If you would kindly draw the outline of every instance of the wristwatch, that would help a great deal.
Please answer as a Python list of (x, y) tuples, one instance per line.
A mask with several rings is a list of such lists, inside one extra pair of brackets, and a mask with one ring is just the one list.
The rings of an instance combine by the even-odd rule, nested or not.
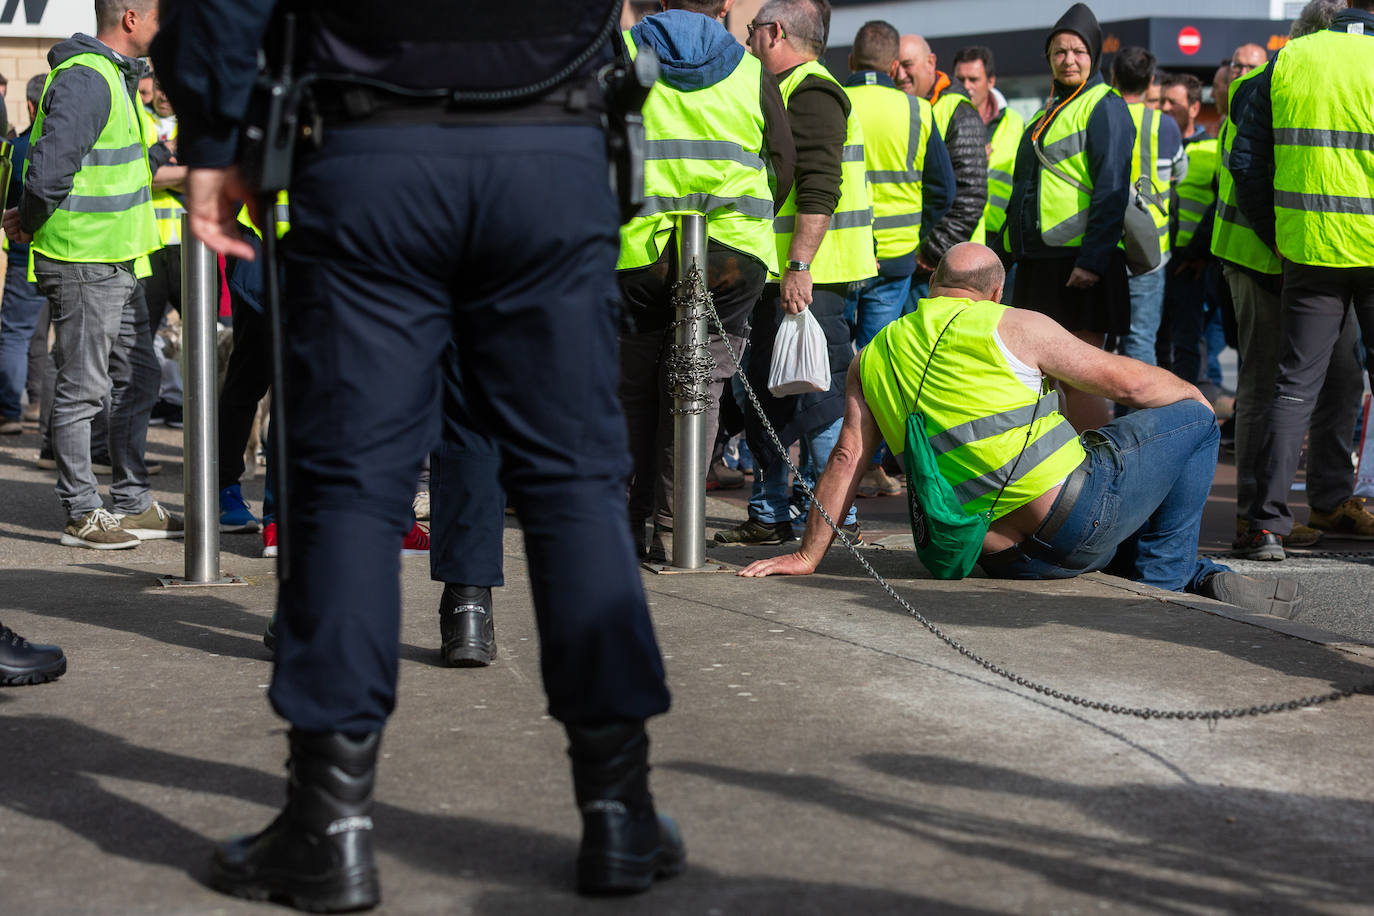
[(788, 271), (810, 271), (811, 267), (810, 263), (796, 260), (787, 260), (785, 266)]

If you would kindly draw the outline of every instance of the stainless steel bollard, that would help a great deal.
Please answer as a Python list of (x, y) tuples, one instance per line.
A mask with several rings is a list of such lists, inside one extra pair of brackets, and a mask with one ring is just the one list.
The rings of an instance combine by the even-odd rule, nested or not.
[[(705, 425), (705, 415), (694, 410), (707, 399), (709, 388), (707, 382), (699, 381), (693, 385), (693, 398), (676, 397), (674, 405), (677, 410), (674, 420), (674, 473), (672, 566), (678, 569), (691, 570), (700, 569), (705, 563), (705, 467), (703, 463)], [(695, 265), (704, 284), (706, 272), (706, 219), (703, 214), (682, 215), (678, 226), (679, 254), (678, 280), (685, 280)], [(706, 357), (707, 323), (704, 314), (697, 313), (694, 321), (689, 297), (683, 297), (679, 306), (675, 343), (678, 347), (689, 349), (693, 357)]]
[(220, 287), (215, 253), (191, 234), (188, 216), (183, 213), (181, 227), (182, 308), (184, 367), (184, 418), (185, 584), (217, 584), (221, 581), (218, 506), (217, 427), (217, 306)]

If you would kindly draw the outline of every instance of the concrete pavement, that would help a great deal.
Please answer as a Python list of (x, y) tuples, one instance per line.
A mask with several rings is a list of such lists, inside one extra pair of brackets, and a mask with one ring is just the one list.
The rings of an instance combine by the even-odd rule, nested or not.
[[(689, 849), (689, 872), (639, 899), (584, 902), (569, 892), (578, 829), (560, 728), (545, 715), (519, 529), (511, 520), (505, 542), (508, 586), (495, 597), (499, 660), (488, 670), (451, 670), (436, 666), (438, 592), (423, 557), (404, 560), (401, 701), (384, 740), (376, 816), (385, 913), (792, 914), (954, 912), (1359, 912), (1374, 900), (1374, 791), (1367, 766), (1374, 698), (1361, 697), (1313, 710), (1209, 724), (1142, 721), (1064, 707), (990, 675), (938, 643), (836, 551), (812, 578), (753, 581), (722, 575), (644, 577), (675, 697), (675, 710), (651, 724), (658, 803), (680, 819)], [(284, 729), (263, 700), (271, 666), (259, 639), (274, 602), (274, 574), (253, 536), (224, 536), (223, 568), (249, 579), (246, 587), (166, 591), (154, 576), (181, 570), (181, 544), (149, 541), (133, 551), (99, 553), (58, 547), (59, 512), (47, 472), (30, 469), (34, 435), (0, 442), (0, 619), (31, 639), (63, 644), (71, 669), (57, 684), (0, 691), (0, 913), (281, 913), (280, 908), (221, 898), (202, 884), (214, 838), (264, 826), (283, 799)], [(921, 612), (989, 658), (1036, 680), (1124, 705), (1197, 708), (1274, 702), (1374, 679), (1374, 649), (1335, 634), (1097, 575), (1061, 582), (929, 581), (906, 549), (871, 549), (865, 554)], [(168, 465), (156, 482), (160, 500), (181, 509), (178, 432), (154, 429), (152, 452)], [(711, 525), (743, 517), (736, 504), (711, 500)], [(777, 548), (713, 550), (717, 559), (741, 563)], [(261, 479), (247, 486), (256, 506)]]

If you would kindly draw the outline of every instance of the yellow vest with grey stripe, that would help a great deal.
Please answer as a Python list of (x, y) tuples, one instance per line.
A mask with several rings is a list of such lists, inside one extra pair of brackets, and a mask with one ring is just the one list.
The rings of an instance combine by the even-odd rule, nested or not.
[[(966, 104), (973, 109), (973, 104), (967, 96), (951, 90), (947, 86), (932, 106), (936, 124), (939, 129), (942, 139), (947, 139), (952, 118), (959, 105)], [(985, 211), (981, 216), (970, 237), (970, 241), (981, 244), (985, 239), (986, 219), (986, 204)]]
[[(1087, 153), (1087, 125), (1094, 109), (1112, 90), (1104, 83), (1087, 89), (1061, 109), (1038, 140), (1049, 162), (1082, 185), (1081, 189), (1062, 179), (1041, 164), (1039, 171), (1038, 204), (1038, 223), (1042, 240), (1049, 247), (1080, 247), (1088, 225), (1093, 178), (1089, 171)], [(1030, 123), (1033, 130), (1050, 112), (1043, 109)]]
[(1161, 112), (1148, 107), (1141, 101), (1126, 104), (1136, 128), (1136, 148), (1132, 160), (1130, 179), (1132, 186), (1137, 187), (1141, 177), (1147, 178), (1154, 198), (1165, 206), (1158, 207), (1151, 203), (1146, 204), (1158, 230), (1161, 257), (1169, 252), (1169, 185), (1160, 183), (1158, 176), (1160, 125)]
[[(184, 207), (178, 197), (167, 188), (152, 190), (152, 199), (159, 236), (164, 247), (180, 244), (180, 232), (181, 216), (184, 212)], [(154, 113), (146, 107), (141, 106), (145, 134), (149, 141), (155, 140), (157, 127)], [(176, 137), (177, 129), (174, 124), (171, 139)]]
[[(277, 193), (274, 205), (274, 213), (276, 220), (276, 235), (279, 239), (285, 236), (290, 229), (289, 214), (289, 191), (283, 190)], [(254, 224), (246, 205), (240, 209), (236, 220), (260, 239), (262, 237), (260, 229)]]
[(933, 122), (932, 110), (929, 103), (892, 87), (873, 83), (845, 87), (853, 112), (863, 128), (865, 168), (873, 205), (873, 232), (878, 260), (885, 260), (905, 256), (916, 249), (920, 241), (923, 201), (922, 174)]
[(1174, 248), (1182, 248), (1190, 242), (1200, 225), (1206, 210), (1217, 200), (1216, 183), (1219, 160), (1217, 140), (1211, 138), (1194, 141), (1187, 145), (1188, 172), (1177, 187), (1178, 208)]
[[(765, 124), (760, 102), (761, 64), (747, 52), (726, 79), (695, 91), (683, 92), (659, 80), (642, 108), (647, 145), (645, 168), (645, 201), (638, 214), (620, 229), (621, 248), (617, 269), (644, 267), (658, 260), (680, 214), (706, 213), (708, 238), (759, 259), (774, 273), (777, 267), (772, 235), (773, 199), (765, 164), (764, 141)], [(638, 53), (628, 31), (623, 36), (631, 57)]]
[(1271, 95), (1273, 111), (1275, 216), (1278, 251), (1286, 259), (1306, 265), (1329, 267), (1367, 267), (1374, 263), (1374, 35), (1326, 30), (1290, 42), (1272, 62)]
[[(810, 263), (813, 282), (823, 284), (855, 282), (876, 276), (876, 262), (872, 226), (873, 210), (866, 174), (862, 128), (851, 106), (846, 125), (846, 137), (841, 153), (841, 179), (840, 198), (822, 242)], [(797, 209), (795, 184), (773, 222), (779, 266), (786, 262), (796, 224)], [(815, 61), (809, 61), (796, 67), (779, 85), (785, 105), (805, 77), (812, 76), (840, 85), (826, 69)]]
[[(1281, 273), (1281, 262), (1273, 249), (1259, 238), (1250, 222), (1239, 209), (1234, 181), (1229, 170), (1229, 161), (1236, 130), (1235, 124), (1228, 115), (1221, 125), (1218, 141), (1219, 145), (1218, 196), (1211, 243), (1211, 253), (1224, 260), (1264, 274), (1275, 275)], [(1229, 88), (1230, 99), (1234, 100), (1237, 86), (1263, 70), (1266, 64), (1234, 80)]]
[(983, 220), (986, 235), (994, 237), (1001, 232), (1006, 220), (1006, 213), (1012, 190), (1016, 154), (1025, 128), (1024, 120), (1016, 111), (1006, 107), (989, 141), (988, 200), (985, 208)]
[[(110, 92), (110, 113), (92, 149), (85, 154), (73, 179), (71, 191), (35, 233), (30, 251), (61, 261), (117, 263), (139, 259), (161, 247), (152, 204), (151, 183), (143, 121), (119, 71), (112, 61), (96, 53), (81, 53), (66, 60), (48, 75), (44, 93), (55, 75), (73, 66), (87, 66), (105, 78)], [(36, 146), (43, 134), (45, 113), (40, 103), (33, 127), (32, 143)]]
[[(906, 419), (918, 407), (926, 415), (926, 431), (940, 470), (968, 514), (993, 510), (994, 520), (1035, 499), (1063, 481), (1083, 460), (1086, 453), (1075, 431), (1058, 410), (1058, 393), (1046, 384), (1036, 393), (1016, 376), (993, 336), (1007, 307), (987, 301), (938, 297), (921, 300), (916, 311), (887, 325), (860, 353), (860, 377), (863, 394), (889, 447), (904, 448)], [(938, 339), (939, 346), (926, 369), (927, 361)], [(919, 405), (912, 404), (919, 389)]]

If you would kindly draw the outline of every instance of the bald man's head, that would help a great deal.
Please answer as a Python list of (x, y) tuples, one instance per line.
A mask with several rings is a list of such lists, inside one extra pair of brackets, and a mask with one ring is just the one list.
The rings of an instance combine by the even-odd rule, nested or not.
[(920, 97), (928, 97), (933, 89), (936, 81), (936, 57), (931, 51), (928, 43), (921, 35), (910, 34), (902, 36), (899, 46), (898, 71), (895, 80), (897, 87), (910, 94)]
[(932, 296), (976, 294), (977, 299), (995, 301), (1000, 298), (1005, 278), (1005, 272), (1000, 260), (992, 250), (982, 244), (971, 242), (964, 242), (951, 247), (941, 260), (929, 282)]
[(1241, 76), (1266, 63), (1268, 59), (1267, 51), (1260, 45), (1253, 43), (1248, 43), (1240, 46), (1234, 51), (1230, 62), (1233, 78)]

